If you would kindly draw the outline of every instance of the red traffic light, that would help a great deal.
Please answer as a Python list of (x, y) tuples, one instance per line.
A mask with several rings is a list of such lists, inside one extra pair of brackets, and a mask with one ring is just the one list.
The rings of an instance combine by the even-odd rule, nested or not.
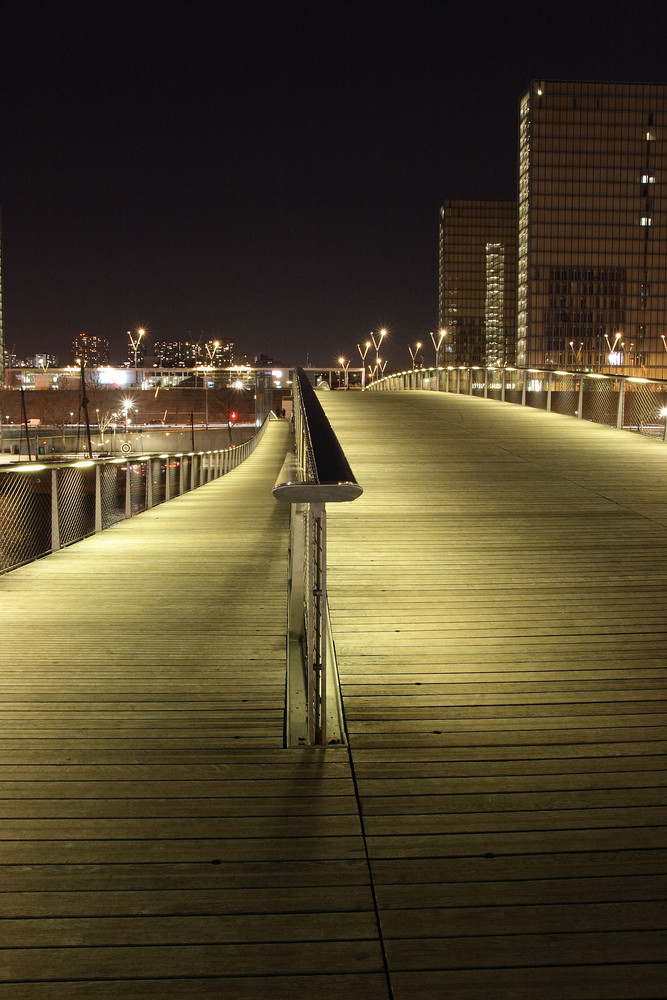
[(230, 414), (230, 419), (232, 422), (237, 420), (237, 413), (234, 411), (233, 410)]

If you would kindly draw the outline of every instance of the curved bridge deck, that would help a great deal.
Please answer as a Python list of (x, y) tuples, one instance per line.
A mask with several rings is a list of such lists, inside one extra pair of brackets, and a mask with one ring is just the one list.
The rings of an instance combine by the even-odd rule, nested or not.
[(2, 610), (0, 821), (0, 1000), (85, 998), (319, 998), (527, 1000), (663, 997), (665, 979), (665, 674), (667, 515), (667, 452), (663, 444), (534, 410), (444, 393), (337, 393), (321, 398), (365, 494), (355, 503), (329, 506), (329, 589), (350, 744), (349, 749), (282, 750), (287, 512), (270, 494), (287, 446), (287, 425), (275, 422), (249, 461), (225, 478), (0, 579)]
[(667, 982), (665, 741), (667, 604), (667, 449), (660, 443), (567, 418), (507, 404), (437, 393), (324, 393), (321, 399), (365, 494), (353, 504), (329, 507), (329, 594), (349, 737), (394, 997), (519, 998), (662, 997)]

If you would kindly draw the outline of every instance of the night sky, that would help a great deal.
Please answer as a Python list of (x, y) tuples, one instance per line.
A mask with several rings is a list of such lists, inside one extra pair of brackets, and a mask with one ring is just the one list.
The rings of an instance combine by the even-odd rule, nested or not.
[(532, 78), (612, 79), (661, 82), (667, 79), (667, 4), (660, 2), (560, 3), (269, 3), (238, 2), (26, 3), (6, 4), (0, 42), (0, 202), (3, 208), (3, 311), (5, 342), (21, 355), (50, 350), (67, 362), (69, 337), (80, 331), (109, 337), (115, 363), (125, 359), (126, 330), (144, 325), (156, 339), (201, 335), (233, 339), (240, 351), (261, 351), (282, 362), (330, 364), (343, 352), (358, 364), (357, 343), (385, 325), (391, 366), (409, 364), (408, 342), (427, 341), (437, 322), (437, 254), (439, 205), (447, 198), (515, 198), (517, 120), (518, 97)]

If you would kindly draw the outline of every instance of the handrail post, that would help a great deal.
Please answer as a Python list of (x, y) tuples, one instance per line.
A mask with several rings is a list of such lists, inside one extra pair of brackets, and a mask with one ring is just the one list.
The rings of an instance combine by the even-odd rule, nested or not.
[(102, 531), (102, 499), (101, 466), (98, 462), (95, 467), (95, 500), (94, 523), (94, 529), (96, 533)]
[(501, 401), (505, 402), (506, 388), (506, 370), (503, 368), (501, 371)]
[(146, 461), (146, 486), (145, 497), (146, 509), (151, 509), (153, 505), (152, 471), (152, 459), (149, 457)]
[(132, 514), (131, 497), (131, 472), (130, 463), (128, 459), (125, 468), (126, 475), (125, 504), (125, 517), (130, 518)]
[(288, 453), (273, 490), (276, 499), (290, 503), (290, 551), (288, 579), (287, 680), (288, 696), (287, 745), (323, 745), (344, 740), (344, 727), (335, 669), (335, 658), (329, 637), (326, 580), (326, 503), (352, 501), (363, 492), (353, 475), (340, 445), (304, 372), (297, 368), (293, 385), (295, 451)]
[(584, 386), (584, 382), (585, 376), (581, 375), (580, 379), (578, 397), (578, 410), (577, 415), (579, 419), (583, 419), (583, 404)]
[(626, 382), (625, 378), (621, 377), (619, 385), (618, 403), (617, 407), (616, 424), (616, 429), (622, 429), (624, 421), (624, 412), (625, 398)]
[(324, 503), (310, 503), (308, 511), (308, 543), (306, 576), (308, 581), (308, 591), (306, 605), (306, 656), (308, 712), (308, 736), (310, 744), (327, 745), (326, 723), (326, 511)]
[(485, 367), (484, 374), (484, 390), (483, 395), (485, 399), (488, 398), (488, 367)]
[(58, 504), (58, 486), (57, 482), (58, 470), (53, 468), (51, 471), (51, 550), (56, 551), (60, 549), (59, 515)]
[(547, 413), (551, 411), (552, 392), (553, 382), (553, 373), (549, 370), (547, 378), (547, 390), (546, 409)]

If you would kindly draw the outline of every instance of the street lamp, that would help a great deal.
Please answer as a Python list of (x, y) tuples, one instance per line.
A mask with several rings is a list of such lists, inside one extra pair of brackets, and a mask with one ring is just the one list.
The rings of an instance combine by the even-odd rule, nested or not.
[(413, 352), (412, 346), (408, 344), (408, 349), (411, 357), (412, 363), (412, 369), (414, 372), (416, 363), (416, 359), (420, 350), (422, 346), (421, 342), (417, 342), (415, 346), (415, 350)]
[(371, 340), (376, 354), (376, 369), (379, 369), (380, 365), (379, 351), (382, 341), (387, 334), (387, 330), (383, 328), (379, 331), (377, 335), (373, 332), (370, 333)]
[(216, 367), (215, 362), (216, 357), (220, 342), (217, 340), (211, 345), (208, 341), (205, 345), (208, 358), (210, 363), (212, 367)]
[(126, 434), (128, 430), (128, 423), (132, 423), (129, 417), (129, 411), (135, 408), (130, 400), (126, 400), (121, 404), (124, 412), (125, 432)]
[(439, 355), (441, 344), (447, 332), (444, 328), (436, 334), (430, 331), (430, 336), (432, 340), (435, 352), (435, 359), (436, 379), (437, 377), (437, 371), (439, 367)]
[(362, 350), (362, 345), (358, 344), (357, 346), (362, 360), (362, 365), (365, 361), (365, 358), (369, 349), (370, 349), (371, 344), (370, 340), (365, 342)]
[(344, 388), (347, 389), (348, 387), (348, 370), (351, 362), (343, 357), (339, 357), (339, 363), (344, 373)]
[(127, 333), (129, 340), (130, 346), (134, 353), (134, 368), (136, 371), (138, 364), (138, 351), (140, 342), (145, 334), (145, 330), (142, 328), (138, 328), (136, 339), (128, 329)]

